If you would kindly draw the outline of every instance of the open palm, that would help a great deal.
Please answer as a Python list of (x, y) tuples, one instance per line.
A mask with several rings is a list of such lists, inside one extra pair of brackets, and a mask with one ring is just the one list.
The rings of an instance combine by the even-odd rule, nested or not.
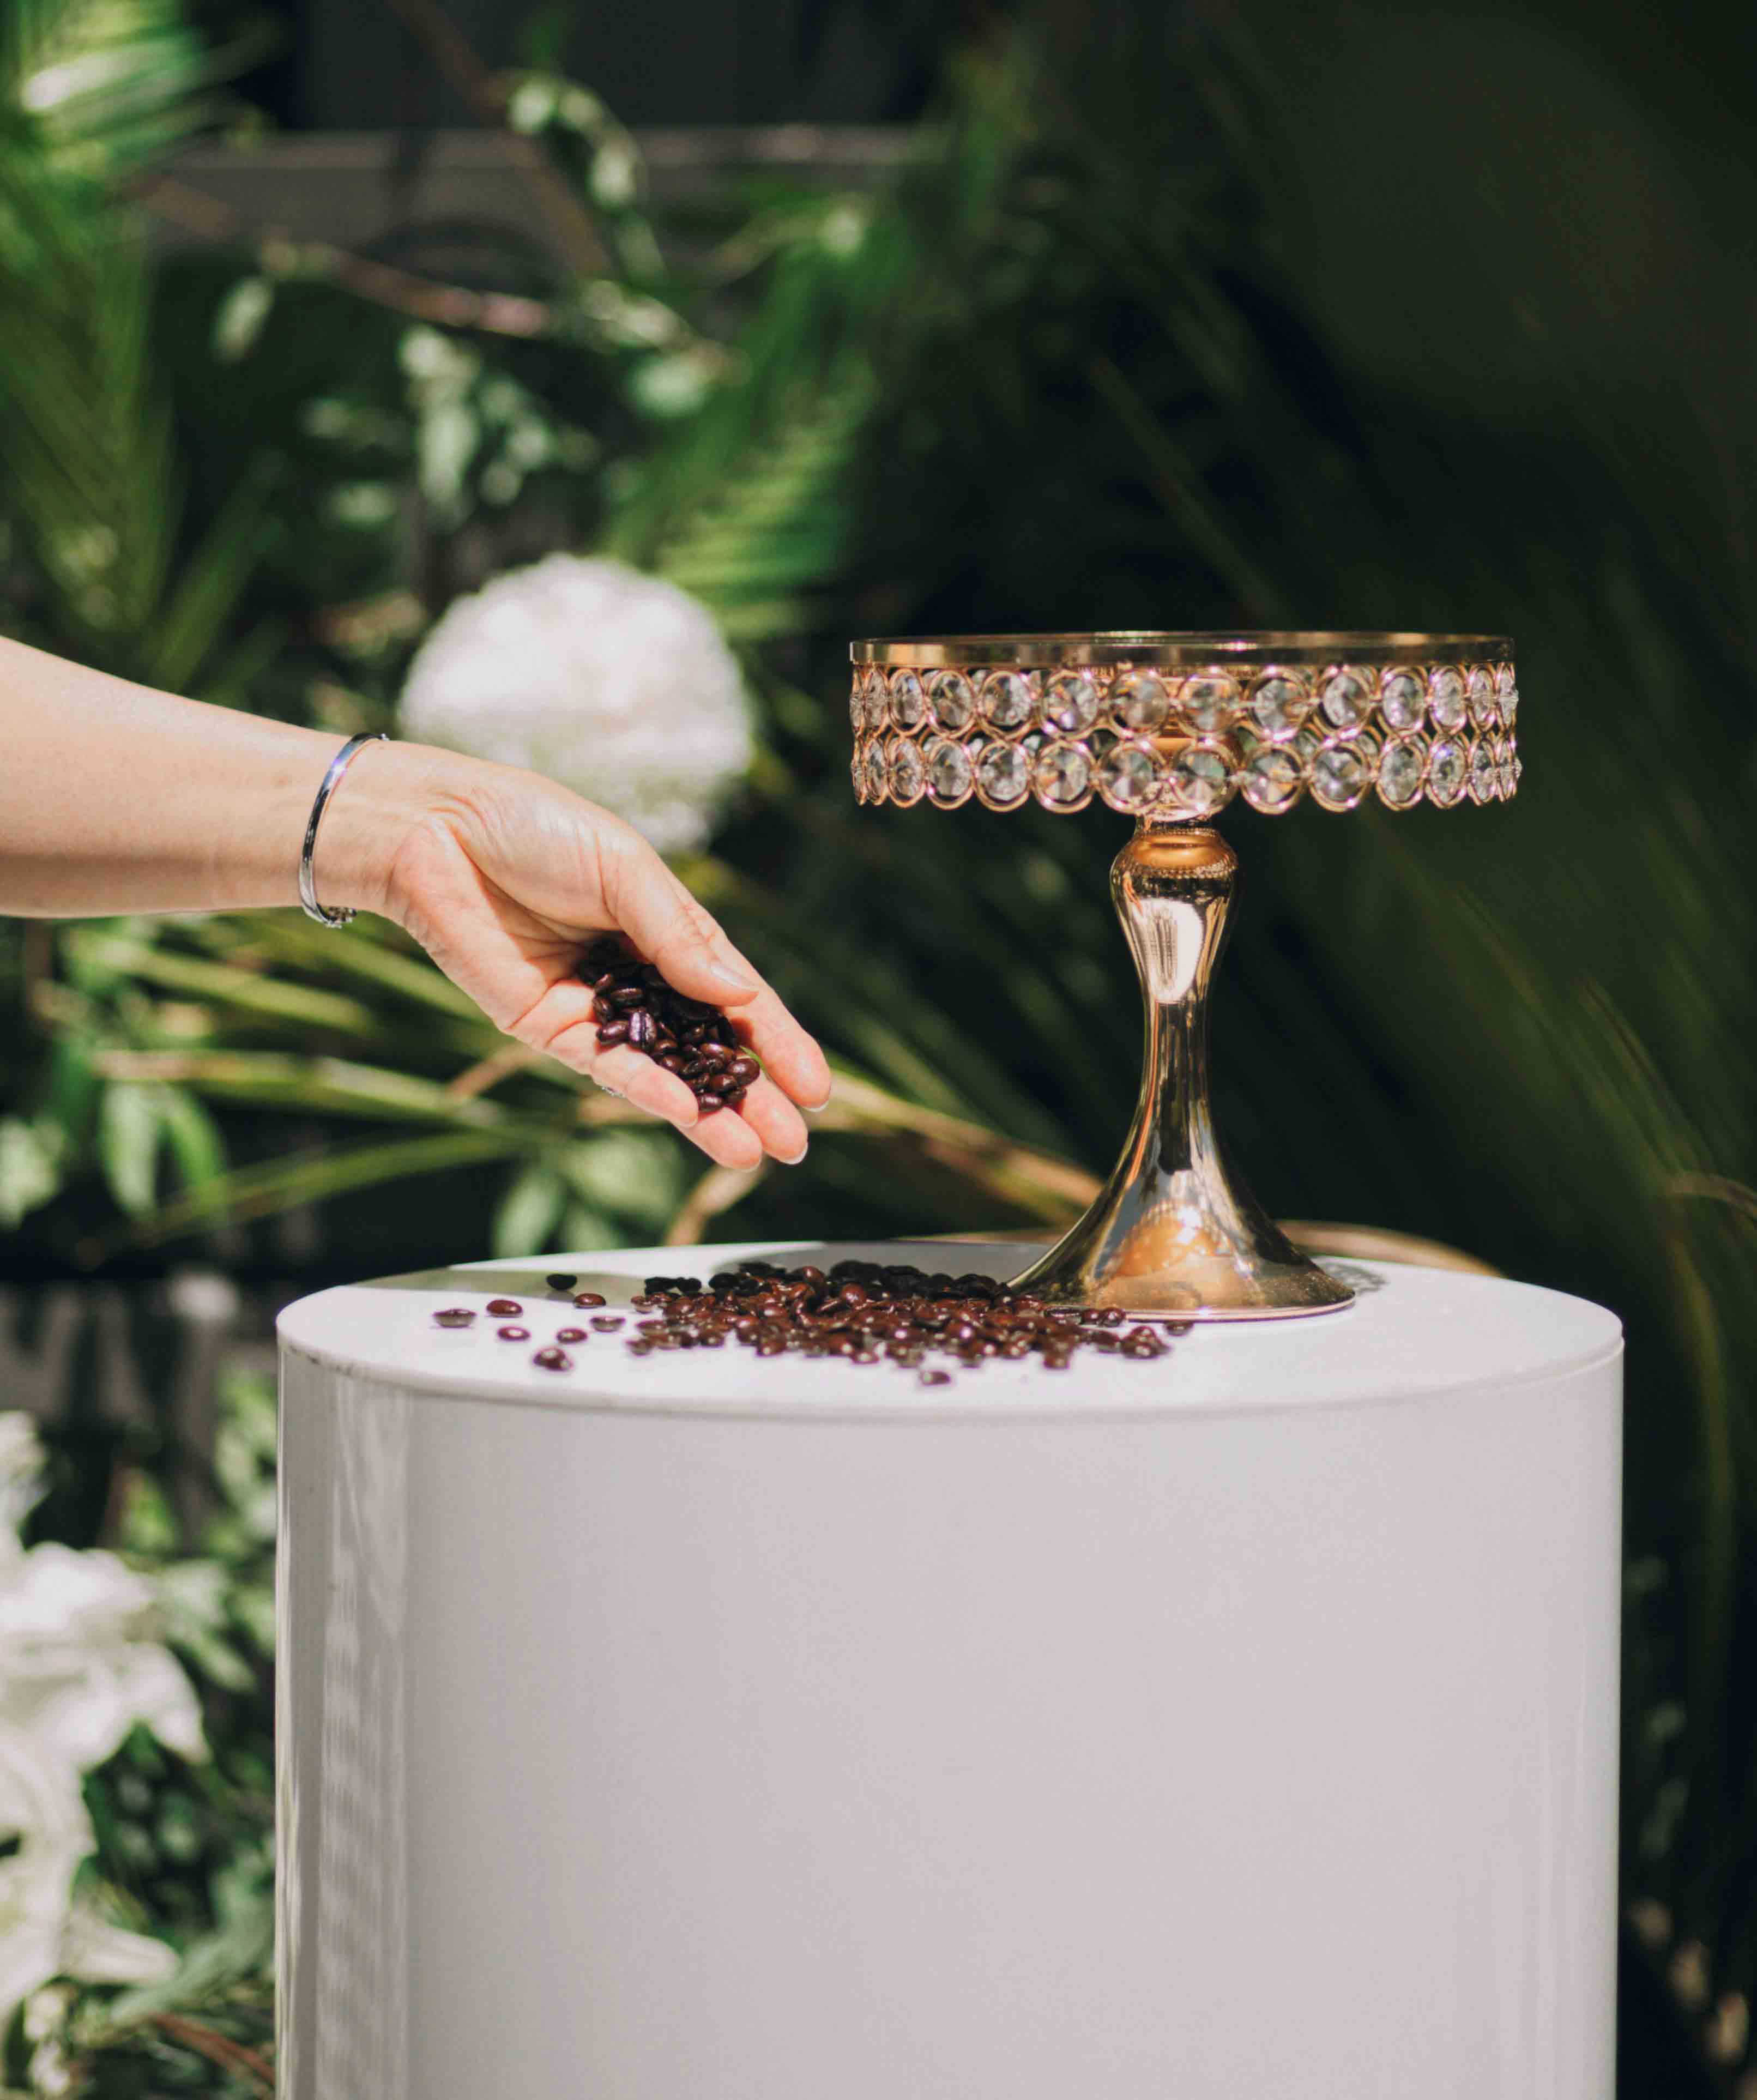
[[(719, 1164), (754, 1167), (766, 1154), (786, 1162), (803, 1156), (807, 1133), (797, 1105), (820, 1107), (830, 1094), (830, 1074), (820, 1048), (649, 845), (628, 824), (540, 775), (483, 766), (443, 801), (403, 841), (391, 872), (388, 911), (501, 1030), (675, 1125)], [(684, 995), (722, 1008), (766, 1067), (737, 1115), (700, 1116), (691, 1088), (641, 1053), (622, 1045), (599, 1048), (591, 989), (576, 974), (582, 948), (605, 930), (620, 930)]]

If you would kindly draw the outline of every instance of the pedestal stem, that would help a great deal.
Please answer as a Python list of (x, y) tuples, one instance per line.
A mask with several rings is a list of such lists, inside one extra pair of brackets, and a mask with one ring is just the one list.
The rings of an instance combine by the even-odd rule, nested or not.
[(1225, 935), (1238, 862), (1230, 847), (1212, 829), (1144, 820), (1112, 866), (1111, 890), (1142, 981), (1146, 1026), (1142, 1092), (1121, 1158), (1100, 1197), (1062, 1242), (1018, 1281), (1053, 1300), (1203, 1319), (1237, 1319), (1340, 1309), (1353, 1295), (1300, 1255), (1243, 1190), (1229, 1180), (1213, 1132), (1208, 1095), (1207, 992)]

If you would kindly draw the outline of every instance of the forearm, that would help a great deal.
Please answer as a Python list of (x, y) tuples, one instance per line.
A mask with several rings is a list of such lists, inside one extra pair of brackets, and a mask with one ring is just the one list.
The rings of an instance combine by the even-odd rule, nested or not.
[[(342, 739), (233, 710), (174, 698), (0, 638), (0, 914), (46, 917), (295, 905), (300, 852), (313, 798)], [(373, 746), (360, 752), (324, 814), (313, 867), (324, 903), (382, 910), (391, 860), (448, 759), (422, 747)]]

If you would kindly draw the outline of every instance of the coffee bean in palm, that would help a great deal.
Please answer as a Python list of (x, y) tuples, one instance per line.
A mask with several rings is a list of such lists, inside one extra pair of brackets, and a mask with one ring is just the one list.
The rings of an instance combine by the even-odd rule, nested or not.
[(700, 1114), (715, 1114), (722, 1107), (739, 1108), (761, 1070), (758, 1061), (738, 1043), (734, 1028), (721, 1009), (682, 995), (667, 982), (660, 969), (632, 954), (615, 936), (594, 942), (581, 962), (580, 977), (591, 986), (598, 1045), (606, 1048), (625, 1043), (686, 1082), (696, 1098)]

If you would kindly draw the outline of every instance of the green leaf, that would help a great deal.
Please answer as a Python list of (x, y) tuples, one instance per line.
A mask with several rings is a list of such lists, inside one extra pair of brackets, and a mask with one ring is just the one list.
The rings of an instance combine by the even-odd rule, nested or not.
[(118, 1206), (131, 1217), (143, 1217), (154, 1208), (157, 1161), (164, 1128), (156, 1088), (120, 1082), (107, 1088), (99, 1112), (98, 1155), (109, 1189)]
[(220, 1219), (246, 1221), (362, 1189), (519, 1154), (530, 1142), (525, 1134), (461, 1131), (399, 1140), (338, 1148), (324, 1154), (232, 1171), (200, 1189), (184, 1191), (140, 1224), (129, 1237), (133, 1244), (155, 1244), (205, 1227)]
[(201, 1103), (184, 1088), (166, 1086), (156, 1089), (156, 1104), (166, 1145), (183, 1186), (196, 1189), (218, 1180), (226, 1169), (226, 1147), (219, 1123)]
[(54, 1198), (61, 1185), (58, 1149), (44, 1131), (16, 1117), (0, 1118), (0, 1225), (14, 1230), (26, 1215)]
[(201, 545), (185, 561), (155, 629), (144, 644), (155, 680), (165, 689), (181, 692), (193, 684), (219, 642), (259, 560), (267, 540), (266, 505), (276, 475), (272, 465), (258, 464), (240, 483), (210, 528)]
[(684, 1178), (676, 1140), (664, 1132), (618, 1128), (567, 1146), (558, 1155), (558, 1164), (570, 1185), (590, 1207), (654, 1229), (664, 1226), (683, 1194)]
[(497, 1211), (491, 1236), (492, 1251), (497, 1257), (506, 1259), (538, 1254), (548, 1246), (567, 1202), (567, 1184), (562, 1176), (545, 1162), (533, 1162), (514, 1178)]

